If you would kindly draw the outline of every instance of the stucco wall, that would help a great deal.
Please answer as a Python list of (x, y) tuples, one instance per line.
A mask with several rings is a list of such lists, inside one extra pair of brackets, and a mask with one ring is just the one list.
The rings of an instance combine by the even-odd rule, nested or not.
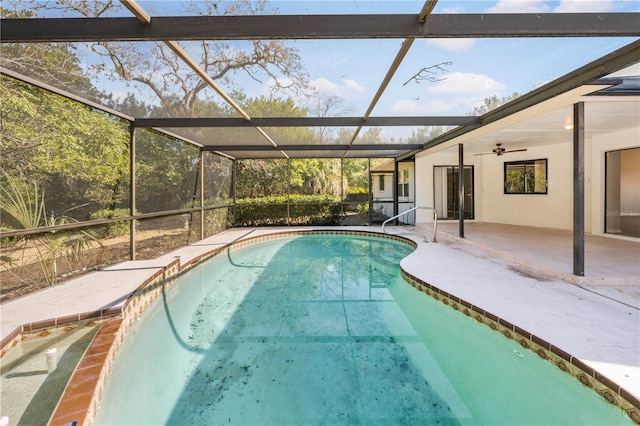
[[(475, 221), (565, 229), (572, 229), (573, 223), (573, 145), (570, 139), (565, 143), (535, 147), (530, 146), (526, 152), (511, 153), (499, 157), (490, 155), (482, 156), (465, 155), (465, 165), (474, 165)], [(585, 139), (585, 232), (599, 234), (604, 233), (604, 218), (605, 152), (614, 150), (638, 147), (640, 139), (640, 128), (637, 128)], [(548, 194), (503, 194), (504, 161), (529, 160), (548, 158)], [(457, 149), (450, 148), (444, 151), (433, 153), (424, 152), (416, 155), (416, 206), (434, 206), (433, 165), (458, 165)], [(431, 212), (419, 211), (417, 222), (431, 222)]]
[[(481, 163), (476, 169), (478, 173), (482, 173), (482, 185), (476, 188), (476, 197), (481, 197), (485, 200), (478, 216), (482, 221), (496, 223), (556, 228), (571, 229), (572, 225), (572, 177), (573, 159), (571, 142), (562, 144), (528, 148), (528, 151), (508, 154), (501, 156), (485, 156), (477, 157)], [(504, 194), (504, 163), (509, 161), (530, 160), (547, 158), (547, 179), (548, 183), (547, 194)]]
[[(373, 174), (373, 200), (393, 200), (393, 174)], [(380, 176), (382, 176), (384, 180), (384, 188), (382, 191), (380, 188)]]
[[(560, 145), (531, 148), (527, 151), (497, 156), (481, 156), (465, 155), (465, 166), (474, 165), (475, 221), (570, 229), (572, 225), (572, 147), (569, 143)], [(548, 194), (504, 194), (504, 161), (548, 158)], [(418, 187), (417, 196), (417, 205), (434, 206), (433, 167), (440, 165), (458, 165), (457, 150), (450, 149), (443, 152), (427, 155), (423, 153), (416, 156), (416, 174)], [(430, 217), (430, 212), (423, 212), (418, 218), (418, 222), (426, 222)]]

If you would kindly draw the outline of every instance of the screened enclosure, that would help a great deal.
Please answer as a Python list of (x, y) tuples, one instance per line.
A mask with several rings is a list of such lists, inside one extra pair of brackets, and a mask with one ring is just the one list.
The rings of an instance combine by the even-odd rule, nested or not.
[[(572, 10), (558, 6), (536, 11), (511, 9), (502, 2), (415, 1), (373, 2), (333, 2), (203, 1), (147, 2), (7, 0), (1, 7), (1, 117), (2, 167), (1, 220), (3, 301), (83, 273), (129, 259), (150, 259), (236, 226), (371, 225), (416, 206), (417, 179), (412, 160), (417, 153), (583, 84), (588, 84), (639, 60), (638, 6), (624, 2), (615, 9)], [(390, 160), (390, 169), (382, 171), (378, 167)]]

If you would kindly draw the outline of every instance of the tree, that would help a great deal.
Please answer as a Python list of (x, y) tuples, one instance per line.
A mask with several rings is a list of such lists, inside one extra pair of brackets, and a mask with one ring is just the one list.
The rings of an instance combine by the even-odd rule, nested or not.
[[(198, 101), (207, 97), (208, 84), (178, 58), (164, 42), (131, 43), (95, 42), (89, 47), (103, 59), (91, 66), (91, 71), (101, 78), (105, 75), (114, 80), (124, 80), (138, 85), (153, 95), (154, 99), (149, 99), (148, 103), (156, 103), (171, 116), (195, 116)], [(274, 91), (282, 89), (306, 91), (307, 74), (303, 67), (297, 50), (278, 40), (250, 40), (243, 43), (208, 41), (192, 43), (184, 47), (214, 81), (231, 83), (233, 77), (242, 74), (256, 81), (272, 80)], [(247, 0), (226, 1), (208, 0), (195, 0), (185, 4), (179, 3), (175, 8), (184, 7), (184, 13), (207, 16), (242, 15), (260, 15), (275, 11), (266, 0), (253, 1)], [(122, 5), (111, 0), (96, 0), (88, 2), (73, 0), (61, 0), (45, 3), (21, 0), (13, 7), (42, 13), (54, 8), (73, 16), (98, 17), (119, 12), (123, 9)], [(176, 9), (176, 15), (182, 12)]]
[(411, 136), (408, 138), (407, 143), (423, 143), (432, 139), (439, 136), (447, 131), (451, 127), (439, 126), (431, 126), (429, 127), (421, 127), (416, 130), (412, 131)]
[[(309, 105), (308, 109), (311, 114), (318, 117), (332, 117), (344, 115), (351, 111), (351, 108), (347, 107), (342, 98), (322, 93), (318, 93), (317, 95), (309, 99)], [(336, 129), (327, 127), (319, 127), (315, 129), (317, 137), (317, 143), (322, 144), (331, 143), (335, 138)]]
[(120, 203), (127, 195), (121, 188), (128, 180), (128, 124), (118, 118), (5, 76), (0, 79), (0, 96), (3, 100), (0, 110), (0, 143), (2, 147), (3, 170), (13, 177), (26, 176), (37, 182), (48, 195), (47, 206), (57, 214), (82, 205), (86, 207), (74, 210), (75, 218), (86, 219), (89, 211)]
[(144, 212), (156, 212), (183, 208), (193, 203), (198, 194), (197, 189), (198, 181), (199, 149), (192, 145), (149, 129), (139, 129), (136, 133), (136, 190), (137, 210)]
[(509, 102), (514, 99), (518, 98), (521, 94), (514, 92), (507, 96), (499, 98), (495, 95), (485, 98), (482, 105), (476, 107), (471, 111), (465, 114), (471, 116), (481, 116), (494, 109)]
[[(89, 76), (85, 72), (75, 51), (75, 46), (70, 43), (6, 43), (1, 46), (2, 56), (2, 66), (9, 69), (94, 101), (101, 101), (105, 96), (94, 87)], [(17, 6), (25, 6), (19, 3), (11, 10), (0, 7), (0, 15), (4, 18), (19, 18), (24, 19), (34, 17), (36, 8), (32, 10), (18, 9)]]
[[(495, 95), (484, 99), (482, 105), (473, 108), (473, 110), (467, 112), (465, 115), (470, 116), (480, 116), (519, 97), (520, 93), (514, 92), (512, 94), (501, 98), (499, 98)], [(412, 131), (411, 136), (407, 139), (407, 143), (423, 143), (433, 139), (443, 134), (451, 129), (453, 127), (439, 126), (434, 126), (430, 127), (422, 127)]]

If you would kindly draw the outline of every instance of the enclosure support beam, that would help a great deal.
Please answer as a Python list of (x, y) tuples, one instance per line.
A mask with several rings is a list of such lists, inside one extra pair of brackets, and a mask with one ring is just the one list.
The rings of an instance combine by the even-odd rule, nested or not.
[(199, 183), (200, 187), (200, 240), (203, 240), (205, 237), (205, 217), (204, 202), (205, 198), (204, 193), (204, 185), (205, 181), (204, 176), (204, 160), (205, 152), (200, 148), (200, 165), (199, 163), (200, 171), (199, 169), (200, 181)]
[(367, 173), (368, 181), (368, 192), (369, 196), (368, 197), (369, 201), (368, 216), (368, 224), (372, 226), (372, 220), (373, 216), (372, 212), (373, 208), (373, 189), (372, 184), (371, 163), (371, 159), (369, 156), (368, 159)]
[(344, 205), (345, 200), (344, 187), (344, 158), (340, 158), (340, 201), (341, 199), (340, 206), (340, 212), (341, 218), (345, 219), (346, 215)]
[[(394, 161), (394, 167), (393, 188), (392, 186), (393, 192), (393, 216), (397, 216), (399, 213), (399, 196), (398, 192), (399, 180), (399, 163), (396, 161)], [(395, 222), (396, 226), (398, 223), (398, 219), (396, 219)]]
[(529, 37), (634, 37), (639, 35), (638, 24), (638, 13), (571, 13), (427, 14), (416, 14), (270, 15), (236, 16), (198, 16), (152, 17), (149, 25), (140, 25), (140, 17), (76, 18), (55, 18), (3, 19), (0, 29), (0, 39), (2, 43), (132, 41), (160, 41), (243, 40), (322, 39), (426, 38)]
[[(135, 217), (136, 213), (137, 215), (136, 200), (136, 138), (135, 140), (136, 132), (135, 124), (131, 123), (130, 128), (130, 174), (129, 178), (130, 182), (130, 216)], [(136, 260), (136, 220), (135, 218), (130, 221), (130, 260)]]
[(138, 128), (188, 128), (197, 127), (208, 128), (227, 127), (232, 128), (245, 127), (259, 127), (263, 128), (276, 127), (348, 127), (411, 126), (454, 126), (458, 125), (471, 126), (477, 126), (481, 124), (480, 117), (474, 116), (414, 116), (408, 117), (394, 116), (376, 116), (372, 117), (253, 117), (248, 121), (239, 117), (174, 117), (136, 118), (136, 124)]
[(573, 274), (577, 276), (584, 276), (585, 263), (584, 265), (585, 245), (584, 226), (585, 228), (584, 205), (585, 196), (584, 187), (584, 115), (585, 109), (584, 102), (574, 103), (573, 114), (573, 123), (574, 127), (573, 132)]
[(465, 191), (464, 182), (464, 164), (463, 157), (464, 151), (463, 144), (458, 144), (458, 192), (459, 204), (458, 208), (459, 222), (459, 237), (464, 239), (464, 189)]
[(237, 177), (237, 160), (233, 158), (232, 163), (232, 169), (231, 190), (231, 194), (233, 199), (232, 216), (232, 225), (235, 226), (237, 225), (236, 220), (237, 196), (236, 192), (237, 182), (236, 183)]
[(287, 226), (290, 226), (290, 202), (291, 184), (290, 186), (291, 180), (291, 159), (287, 157), (287, 212)]

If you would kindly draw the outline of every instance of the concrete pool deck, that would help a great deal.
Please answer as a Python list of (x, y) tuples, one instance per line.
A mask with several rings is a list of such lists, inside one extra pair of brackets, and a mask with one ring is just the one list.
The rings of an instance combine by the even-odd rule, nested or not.
[[(439, 223), (438, 244), (426, 243), (420, 235), (405, 235), (418, 243), (418, 249), (401, 262), (402, 268), (411, 275), (462, 299), (518, 326), (578, 358), (624, 388), (635, 397), (640, 398), (640, 251), (640, 242), (604, 237), (587, 236), (585, 277), (577, 279), (571, 275), (571, 234), (563, 231), (501, 225), (466, 223), (466, 239), (456, 238), (457, 223)], [(141, 283), (179, 258), (182, 264), (210, 251), (243, 239), (279, 232), (318, 229), (354, 230), (380, 232), (380, 227), (347, 227), (335, 228), (290, 227), (286, 228), (234, 228), (153, 260), (124, 262), (10, 302), (0, 306), (2, 343), (18, 328), (35, 329), (54, 318), (82, 317), (86, 313), (114, 312), (120, 308)], [(420, 232), (431, 237), (430, 227), (417, 227)], [(389, 227), (391, 233), (403, 233), (407, 230)]]

